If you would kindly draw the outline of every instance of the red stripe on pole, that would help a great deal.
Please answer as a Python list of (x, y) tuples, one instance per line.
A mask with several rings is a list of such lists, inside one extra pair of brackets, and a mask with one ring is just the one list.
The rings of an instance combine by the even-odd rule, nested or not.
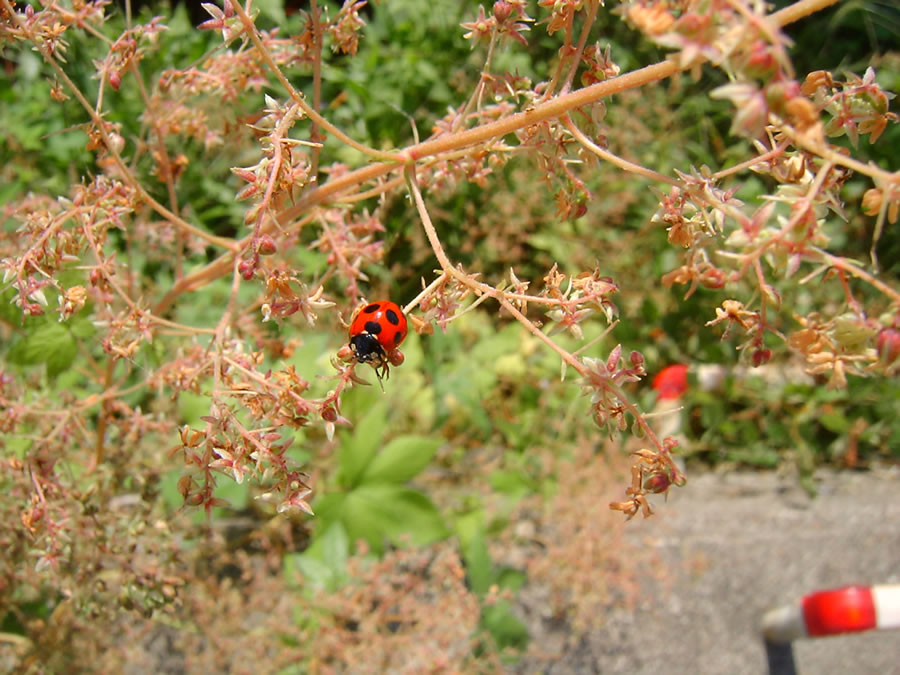
[(657, 392), (659, 400), (677, 399), (687, 391), (688, 387), (688, 367), (682, 363), (668, 366), (658, 373), (654, 379), (652, 386)]
[(808, 635), (812, 637), (866, 631), (876, 627), (876, 613), (870, 586), (848, 586), (840, 589), (818, 592), (805, 596), (802, 601), (804, 618)]

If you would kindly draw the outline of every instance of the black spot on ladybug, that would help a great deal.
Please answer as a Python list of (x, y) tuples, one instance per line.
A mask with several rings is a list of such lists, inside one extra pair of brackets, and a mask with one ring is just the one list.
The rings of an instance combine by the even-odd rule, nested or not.
[(375, 313), (380, 307), (380, 303), (374, 303), (365, 307), (361, 312), (366, 314)]
[(367, 321), (364, 326), (365, 331), (371, 334), (376, 335), (380, 333), (383, 327), (378, 323), (374, 321)]
[(394, 339), (394, 343), (398, 345), (403, 339), (404, 335), (402, 331), (396, 331)]
[(385, 314), (388, 321), (393, 325), (399, 325), (400, 321), (398, 316), (392, 309), (388, 309)]

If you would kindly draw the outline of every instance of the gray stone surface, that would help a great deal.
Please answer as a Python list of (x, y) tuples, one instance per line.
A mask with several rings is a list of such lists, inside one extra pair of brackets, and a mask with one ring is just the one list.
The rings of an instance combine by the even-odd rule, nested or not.
[[(769, 672), (759, 630), (760, 617), (769, 609), (795, 601), (812, 591), (851, 584), (900, 583), (900, 472), (896, 467), (863, 473), (852, 472), (816, 474), (820, 495), (811, 499), (797, 485), (796, 480), (768, 473), (741, 473), (696, 475), (648, 520), (628, 522), (627, 538), (633, 545), (654, 549), (666, 573), (662, 579), (645, 581), (636, 610), (611, 609), (579, 644), (569, 648), (545, 673), (708, 674), (757, 675)], [(900, 631), (868, 633), (795, 642), (794, 651), (798, 674), (900, 675)], [(537, 664), (519, 663), (518, 672), (534, 672)]]

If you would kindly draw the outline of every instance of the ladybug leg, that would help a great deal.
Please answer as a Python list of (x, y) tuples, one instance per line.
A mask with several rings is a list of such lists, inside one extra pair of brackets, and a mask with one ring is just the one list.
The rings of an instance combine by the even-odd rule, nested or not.
[(383, 391), (382, 379), (388, 379), (390, 362), (387, 355), (375, 336), (367, 333), (365, 333), (352, 337), (350, 341), (350, 349), (355, 359), (359, 363), (368, 363), (374, 369), (380, 385)]

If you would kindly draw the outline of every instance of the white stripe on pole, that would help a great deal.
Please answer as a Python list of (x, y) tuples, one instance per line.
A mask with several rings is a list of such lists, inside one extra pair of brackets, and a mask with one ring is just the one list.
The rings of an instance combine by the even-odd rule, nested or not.
[(873, 600), (875, 607), (877, 625), (878, 629), (889, 629), (900, 628), (900, 585), (878, 585), (872, 587)]

